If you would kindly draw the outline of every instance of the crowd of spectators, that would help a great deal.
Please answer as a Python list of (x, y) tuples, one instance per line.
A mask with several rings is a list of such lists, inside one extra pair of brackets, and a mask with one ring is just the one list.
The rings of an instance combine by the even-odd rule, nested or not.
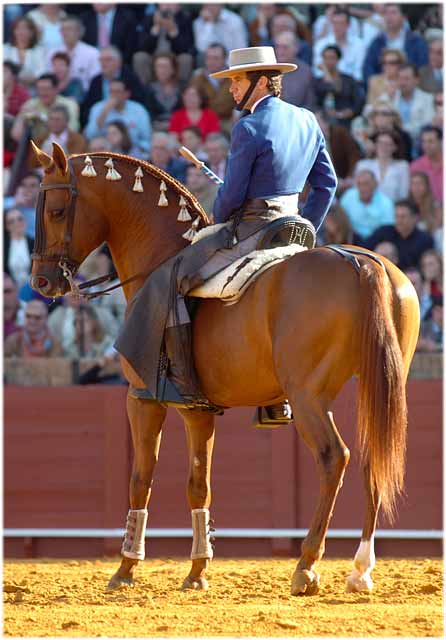
[[(117, 360), (111, 344), (123, 322), (125, 302), (122, 293), (92, 301), (87, 307), (71, 297), (53, 304), (33, 291), (28, 283), (35, 227), (35, 210), (41, 174), (28, 144), (30, 137), (48, 153), (54, 140), (69, 153), (108, 150), (145, 159), (160, 167), (185, 184), (211, 215), (218, 188), (177, 153), (183, 143), (224, 180), (232, 127), (238, 117), (227, 79), (215, 80), (209, 75), (226, 67), (229, 49), (251, 46), (273, 46), (279, 62), (296, 62), (300, 69), (283, 77), (282, 99), (314, 112), (323, 131), (339, 180), (336, 197), (318, 236), (318, 243), (351, 243), (379, 251), (405, 271), (419, 295), (423, 327), (417, 349), (429, 352), (442, 351), (443, 149), (443, 29), (441, 4), (275, 4), (262, 2), (255, 4), (13, 4), (3, 5), (4, 31), (3, 58), (4, 125), (4, 355), (11, 357), (57, 356), (96, 358), (96, 364), (84, 381), (120, 381), (119, 372), (101, 376), (101, 370)], [(107, 273), (113, 266), (107, 247), (101, 247), (83, 264), (78, 277), (81, 281)]]

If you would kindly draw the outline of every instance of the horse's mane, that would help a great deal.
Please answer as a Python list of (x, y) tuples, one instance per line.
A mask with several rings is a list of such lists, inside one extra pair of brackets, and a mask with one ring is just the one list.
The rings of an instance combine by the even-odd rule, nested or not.
[(196, 212), (207, 226), (210, 222), (208, 216), (196, 197), (178, 180), (173, 177), (165, 171), (158, 167), (144, 160), (135, 158), (124, 154), (120, 154), (107, 151), (98, 151), (89, 153), (75, 154), (70, 155), (68, 159), (73, 159), (83, 157), (111, 158), (115, 160), (123, 161), (132, 165), (139, 166), (158, 179), (163, 180), (179, 194), (185, 197)]

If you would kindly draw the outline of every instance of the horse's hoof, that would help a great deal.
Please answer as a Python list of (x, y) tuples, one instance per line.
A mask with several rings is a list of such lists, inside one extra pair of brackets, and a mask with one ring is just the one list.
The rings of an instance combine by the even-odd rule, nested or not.
[(115, 573), (110, 580), (107, 586), (107, 592), (127, 587), (134, 587), (134, 581), (131, 576), (125, 577), (119, 575)]
[(305, 570), (297, 570), (293, 573), (291, 588), (291, 595), (314, 595), (318, 593), (319, 587), (320, 576), (313, 571)]
[(347, 578), (346, 585), (346, 593), (363, 592), (371, 592), (374, 585), (370, 575), (365, 574), (362, 576), (358, 576), (352, 575)]
[(182, 590), (202, 590), (206, 591), (209, 587), (208, 582), (204, 577), (197, 578), (193, 578), (189, 576), (187, 576), (184, 581), (182, 585)]

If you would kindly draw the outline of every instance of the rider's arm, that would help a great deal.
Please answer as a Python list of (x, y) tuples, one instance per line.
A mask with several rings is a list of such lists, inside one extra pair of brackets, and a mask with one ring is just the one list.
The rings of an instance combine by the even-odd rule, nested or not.
[(232, 133), (231, 147), (224, 184), (220, 188), (214, 206), (214, 219), (216, 223), (226, 222), (232, 213), (241, 206), (246, 199), (247, 190), (249, 186), (252, 167), (256, 157), (256, 142), (254, 133), (249, 125), (241, 119), (235, 126)]
[(307, 180), (311, 187), (311, 191), (304, 207), (300, 212), (303, 217), (311, 221), (317, 231), (322, 223), (327, 213), (336, 191), (337, 185), (337, 179), (333, 165), (329, 155), (325, 147), (324, 141), (322, 141), (319, 150), (318, 154), (311, 170), (308, 175)]

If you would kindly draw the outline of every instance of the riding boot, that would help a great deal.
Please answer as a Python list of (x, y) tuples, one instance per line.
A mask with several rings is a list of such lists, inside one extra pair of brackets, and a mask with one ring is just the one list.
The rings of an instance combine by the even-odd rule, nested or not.
[(198, 379), (193, 362), (192, 339), (191, 323), (168, 327), (165, 331), (165, 340), (167, 355), (169, 361), (168, 378), (183, 398), (186, 404), (212, 412), (221, 413), (221, 410), (210, 402), (201, 392)]

